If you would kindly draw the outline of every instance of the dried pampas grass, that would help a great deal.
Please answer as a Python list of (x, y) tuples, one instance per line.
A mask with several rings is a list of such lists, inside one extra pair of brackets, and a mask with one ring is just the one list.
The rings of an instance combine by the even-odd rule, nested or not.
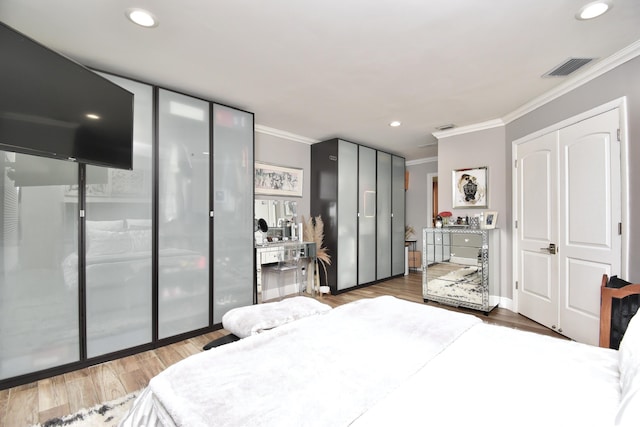
[(331, 258), (326, 247), (324, 245), (324, 224), (321, 216), (312, 217), (307, 220), (302, 215), (303, 231), (303, 240), (309, 242), (314, 242), (316, 246), (316, 259), (321, 263), (325, 273), (325, 281), (328, 286), (328, 278), (326, 266), (331, 265)]

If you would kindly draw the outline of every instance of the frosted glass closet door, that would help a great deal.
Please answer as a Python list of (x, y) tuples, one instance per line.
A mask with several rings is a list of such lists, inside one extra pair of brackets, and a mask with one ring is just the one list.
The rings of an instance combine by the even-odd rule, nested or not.
[(158, 257), (158, 327), (159, 339), (205, 327), (209, 325), (209, 169), (209, 103), (201, 100), (161, 89), (159, 95), (158, 140), (159, 144)]
[(79, 323), (78, 298), (79, 286), (78, 263), (78, 165), (71, 162), (0, 151), (0, 380), (73, 362), (79, 361)]
[(392, 159), (392, 212), (393, 216), (392, 223), (392, 246), (391, 250), (392, 256), (392, 274), (397, 275), (404, 274), (405, 266), (405, 253), (404, 249), (405, 237), (405, 161), (403, 157), (393, 156)]
[(391, 186), (392, 181), (391, 176), (391, 155), (387, 153), (377, 152), (377, 249), (377, 280), (385, 279), (391, 276)]
[(360, 146), (359, 151), (358, 184), (359, 188), (358, 207), (359, 211), (358, 218), (359, 222), (358, 231), (358, 283), (363, 284), (376, 281), (376, 212), (377, 208), (376, 195), (376, 151), (370, 148)]
[[(357, 229), (358, 225), (358, 174), (357, 170), (358, 160), (358, 146), (345, 141), (338, 140), (338, 216), (338, 247), (337, 290), (343, 290), (357, 285), (358, 263), (358, 249), (357, 245), (358, 239)], [(337, 256), (330, 253), (333, 258)]]
[(214, 179), (213, 198), (214, 222), (213, 266), (214, 276), (214, 323), (220, 323), (224, 314), (232, 308), (253, 304), (254, 262), (253, 252), (254, 242), (253, 220), (254, 198), (254, 162), (253, 158), (254, 136), (253, 114), (244, 112), (215, 104), (213, 112)]
[(92, 357), (151, 342), (152, 336), (152, 187), (153, 182), (152, 167), (152, 90), (151, 86), (113, 76), (102, 75), (134, 94), (133, 171), (87, 166), (85, 241), (87, 246), (86, 257), (87, 356)]

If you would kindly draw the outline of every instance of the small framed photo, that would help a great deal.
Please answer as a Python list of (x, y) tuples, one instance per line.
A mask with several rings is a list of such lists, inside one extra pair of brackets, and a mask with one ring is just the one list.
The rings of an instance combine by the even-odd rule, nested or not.
[(485, 211), (483, 215), (483, 224), (481, 224), (481, 228), (486, 229), (494, 229), (496, 226), (497, 221), (498, 217), (498, 212), (494, 211)]
[(453, 171), (453, 180), (452, 184), (453, 192), (453, 208), (488, 208), (487, 187), (487, 167), (478, 167), (476, 168), (458, 169)]

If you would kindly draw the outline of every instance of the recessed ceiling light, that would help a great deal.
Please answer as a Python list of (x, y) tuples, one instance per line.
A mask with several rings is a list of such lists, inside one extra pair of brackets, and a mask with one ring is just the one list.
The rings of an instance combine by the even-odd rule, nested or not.
[(401, 125), (401, 122), (399, 121), (393, 121), (388, 125), (392, 127), (397, 127)]
[(87, 118), (95, 120), (100, 119), (100, 116), (96, 114), (90, 113), (86, 114), (86, 116)]
[(612, 8), (612, 2), (609, 0), (602, 0), (589, 3), (584, 6), (580, 9), (576, 15), (577, 20), (587, 20), (595, 18), (600, 16)]
[(125, 15), (128, 16), (126, 17), (136, 24), (144, 27), (149, 28), (158, 26), (158, 21), (155, 16), (151, 13), (145, 10), (136, 8), (126, 9)]

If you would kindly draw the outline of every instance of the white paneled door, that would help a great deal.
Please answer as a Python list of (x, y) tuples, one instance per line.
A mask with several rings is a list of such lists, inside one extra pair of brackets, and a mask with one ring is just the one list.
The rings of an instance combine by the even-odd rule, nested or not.
[(621, 220), (620, 161), (620, 144), (618, 140), (619, 110), (614, 109), (536, 138), (516, 146), (517, 206), (517, 234), (518, 312), (578, 341), (597, 345), (599, 328), (600, 283), (602, 274), (619, 274), (621, 266), (621, 237), (618, 231)]
[(557, 328), (558, 306), (558, 256), (545, 249), (558, 242), (557, 189), (558, 178), (557, 173), (558, 155), (557, 132), (544, 135), (524, 144), (517, 146), (517, 210), (518, 226), (517, 230), (518, 242), (517, 260), (518, 270), (518, 312), (548, 327)]

